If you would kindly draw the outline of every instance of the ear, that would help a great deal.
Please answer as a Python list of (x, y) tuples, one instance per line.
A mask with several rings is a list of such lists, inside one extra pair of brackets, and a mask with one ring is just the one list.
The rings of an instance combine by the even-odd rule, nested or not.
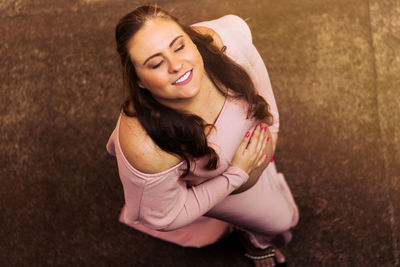
[(137, 84), (140, 88), (144, 89), (145, 87), (140, 80), (139, 82), (138, 80)]

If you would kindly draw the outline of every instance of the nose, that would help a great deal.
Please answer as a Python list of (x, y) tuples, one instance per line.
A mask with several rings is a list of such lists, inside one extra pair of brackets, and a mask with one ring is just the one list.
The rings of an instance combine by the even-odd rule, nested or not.
[(171, 57), (169, 60), (169, 66), (168, 71), (171, 73), (178, 73), (181, 69), (183, 65), (182, 61), (177, 57)]

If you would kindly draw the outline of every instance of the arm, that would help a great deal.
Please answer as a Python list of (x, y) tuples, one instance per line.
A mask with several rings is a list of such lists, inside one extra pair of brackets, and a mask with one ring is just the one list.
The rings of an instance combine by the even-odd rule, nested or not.
[(211, 35), (214, 39), (216, 45), (220, 47), (224, 45), (227, 47), (226, 54), (245, 69), (250, 76), (256, 88), (261, 96), (266, 100), (270, 107), (270, 111), (273, 116), (273, 124), (268, 128), (271, 131), (274, 151), (277, 143), (279, 127), (279, 114), (272, 88), (268, 73), (264, 63), (260, 55), (252, 42), (252, 35), (250, 29), (245, 21), (239, 17), (234, 15), (228, 15), (215, 20), (198, 23), (194, 25), (200, 32)]
[[(265, 141), (267, 133), (258, 128), (250, 138), (250, 133), (242, 140), (232, 161), (232, 165), (222, 174), (199, 185), (187, 188), (185, 182), (179, 177), (182, 173), (181, 163), (170, 166), (166, 165), (162, 166), (158, 162), (173, 162), (175, 156), (162, 151), (152, 150), (146, 150), (154, 145), (147, 137), (142, 140), (139, 131), (140, 126), (135, 120), (131, 120), (132, 126), (122, 120), (120, 137), (121, 149), (117, 154), (120, 176), (124, 187), (126, 211), (122, 219), (131, 223), (137, 220), (150, 228), (162, 231), (174, 230), (190, 223), (207, 212), (215, 205), (224, 199), (234, 190), (240, 187), (248, 178), (248, 174), (266, 162), (265, 155), (267, 146)], [(138, 166), (147, 170), (147, 174), (138, 170)], [(165, 169), (160, 171), (160, 166)], [(114, 147), (119, 148), (118, 144)]]
[[(240, 17), (231, 18), (237, 21), (237, 27), (241, 33), (240, 37), (243, 37), (238, 49), (230, 49), (230, 56), (238, 62), (247, 72), (250, 76), (258, 92), (266, 101), (270, 107), (270, 111), (273, 116), (273, 124), (268, 128), (271, 132), (271, 136), (273, 147), (273, 153), (275, 151), (278, 138), (279, 126), (279, 114), (268, 72), (260, 54), (252, 42), (251, 32), (247, 24)], [(237, 36), (233, 36), (231, 37), (238, 38)]]
[(140, 208), (139, 221), (143, 224), (150, 228), (161, 231), (171, 231), (187, 225), (203, 215), (218, 203), (224, 199), (234, 190), (247, 180), (248, 174), (239, 168), (235, 167), (230, 167), (221, 175), (207, 181), (199, 185), (187, 188), (185, 183), (178, 177), (176, 172), (171, 172), (162, 178), (163, 182), (152, 185), (146, 185), (141, 199)]
[[(187, 220), (193, 221), (194, 220), (208, 211), (216, 204), (228, 196), (233, 190), (238, 188), (245, 184), (249, 176), (247, 174), (247, 178), (238, 185), (230, 186), (228, 190), (221, 190), (226, 186), (218, 185), (220, 177), (214, 178), (200, 185), (191, 188), (195, 196), (193, 200), (189, 202), (186, 202), (182, 211), (168, 228), (172, 227), (172, 230), (187, 224)], [(246, 174), (255, 172), (266, 167), (262, 167), (267, 164), (266, 152), (268, 151), (268, 146), (265, 140), (268, 135), (267, 128), (263, 127), (257, 126), (251, 135), (248, 133), (239, 146), (232, 161), (232, 167), (228, 168), (221, 176), (232, 176), (232, 171), (242, 171)], [(204, 208), (200, 208), (204, 205), (204, 200), (208, 203), (213, 203), (212, 205), (208, 205)], [(219, 186), (219, 189), (214, 191), (210, 191), (214, 186), (215, 190)], [(217, 198), (222, 194), (224, 196), (220, 199)], [(191, 191), (190, 191), (188, 196), (192, 196)], [(202, 185), (207, 186), (207, 188), (203, 188)], [(214, 197), (217, 201), (213, 201)]]
[(269, 128), (271, 132), (271, 136), (273, 147), (273, 152), (275, 152), (276, 146), (278, 140), (279, 124), (279, 115), (278, 110), (272, 88), (267, 70), (263, 61), (255, 46), (252, 43), (249, 48), (251, 56), (250, 65), (249, 67), (245, 68), (249, 74), (253, 81), (255, 86), (259, 91), (260, 95), (264, 97), (264, 98), (270, 106), (270, 111), (273, 116), (273, 125)]

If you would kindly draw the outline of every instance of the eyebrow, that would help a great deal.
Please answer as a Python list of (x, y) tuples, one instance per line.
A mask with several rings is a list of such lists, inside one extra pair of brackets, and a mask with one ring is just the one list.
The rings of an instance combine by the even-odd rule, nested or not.
[[(153, 58), (161, 55), (161, 53), (157, 53), (153, 55), (148, 58), (144, 61), (143, 66), (151, 59)], [(178, 36), (172, 40), (172, 41), (169, 45), (169, 47), (172, 47), (177, 40), (182, 37), (184, 36), (182, 35), (180, 35)]]

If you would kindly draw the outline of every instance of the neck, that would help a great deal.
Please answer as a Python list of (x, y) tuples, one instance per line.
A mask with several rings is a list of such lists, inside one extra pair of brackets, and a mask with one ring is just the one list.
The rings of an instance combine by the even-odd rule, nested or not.
[(218, 89), (209, 78), (207, 85), (201, 92), (202, 92), (199, 96), (197, 100), (193, 102), (191, 106), (188, 109), (184, 110), (200, 117), (208, 124), (213, 125), (218, 117), (223, 106), (224, 105), (226, 96)]

